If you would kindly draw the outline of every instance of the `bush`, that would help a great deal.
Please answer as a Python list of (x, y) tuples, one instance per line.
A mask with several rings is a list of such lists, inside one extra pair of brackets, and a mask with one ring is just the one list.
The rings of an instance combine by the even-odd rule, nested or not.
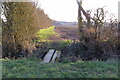
[(37, 48), (34, 52), (33, 56), (43, 59), (44, 55), (45, 56), (49, 49), (48, 45), (50, 45), (48, 43), (44, 42), (40, 42), (36, 44), (36, 48)]
[(76, 43), (74, 44), (75, 43), (68, 45), (61, 51), (61, 60), (59, 61), (63, 61), (67, 59), (73, 61), (77, 61), (75, 60), (81, 59), (85, 56), (85, 52), (86, 53), (88, 49), (87, 48), (84, 44), (80, 43)]
[(61, 60), (59, 61), (69, 60), (70, 61), (83, 60), (87, 61), (92, 60), (100, 60), (105, 61), (109, 59), (114, 55), (116, 55), (114, 53), (113, 44), (112, 43), (108, 41), (104, 42), (97, 42), (93, 41), (95, 42), (90, 42), (86, 45), (82, 43), (74, 43), (70, 45), (69, 45), (64, 48), (63, 49), (61, 53)]

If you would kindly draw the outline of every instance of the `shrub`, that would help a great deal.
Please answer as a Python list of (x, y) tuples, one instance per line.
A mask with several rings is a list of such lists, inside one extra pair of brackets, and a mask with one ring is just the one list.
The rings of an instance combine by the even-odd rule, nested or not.
[(113, 47), (112, 43), (108, 41), (106, 42), (97, 42), (93, 41), (95, 42), (90, 42), (86, 45), (82, 43), (74, 43), (70, 45), (68, 45), (64, 48), (63, 49), (61, 53), (61, 60), (59, 61), (69, 60), (70, 61), (83, 60), (87, 61), (86, 60), (90, 61), (88, 60), (100, 60), (105, 61), (109, 59), (114, 55), (114, 51), (113, 50), (112, 51)]

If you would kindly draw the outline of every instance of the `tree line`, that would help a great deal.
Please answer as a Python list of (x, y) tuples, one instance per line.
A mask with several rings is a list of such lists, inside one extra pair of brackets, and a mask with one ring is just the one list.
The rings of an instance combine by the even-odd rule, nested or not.
[(2, 49), (3, 47), (2, 56), (3, 58), (7, 57), (12, 58), (18, 58), (19, 56), (24, 54), (25, 55), (29, 56), (34, 52), (32, 51), (36, 49), (35, 44), (33, 41), (33, 40), (35, 36), (35, 32), (37, 32), (37, 30), (51, 26), (52, 20), (46, 15), (42, 9), (38, 8), (37, 9), (36, 3), (32, 2), (4, 2), (1, 4), (3, 15), (4, 15), (6, 20), (3, 20), (2, 18)]

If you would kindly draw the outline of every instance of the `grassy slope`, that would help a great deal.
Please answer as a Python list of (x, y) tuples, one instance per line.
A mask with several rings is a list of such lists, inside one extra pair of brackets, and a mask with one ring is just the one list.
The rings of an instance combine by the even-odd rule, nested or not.
[(21, 59), (23, 60), (3, 60), (3, 77), (6, 78), (12, 78), (10, 77), (17, 78), (117, 78), (118, 72), (117, 62), (111, 61), (113, 62), (98, 62), (93, 61), (89, 62), (91, 61), (83, 62), (85, 61), (80, 61), (73, 63), (53, 63), (45, 64), (41, 62), (39, 61), (41, 60), (28, 59), (30, 60), (26, 59)]
[(50, 27), (45, 29), (41, 29), (36, 33), (36, 37), (39, 37), (39, 40), (37, 41), (46, 41), (50, 36), (55, 34), (54, 30), (54, 26), (52, 26)]

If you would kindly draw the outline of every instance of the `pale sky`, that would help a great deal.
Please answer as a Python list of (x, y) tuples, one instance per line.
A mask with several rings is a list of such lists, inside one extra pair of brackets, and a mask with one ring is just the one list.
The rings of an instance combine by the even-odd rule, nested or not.
[[(40, 5), (41, 8), (44, 9), (45, 13), (49, 15), (48, 16), (52, 19), (59, 21), (77, 21), (78, 11), (78, 6), (76, 2), (76, 0), (38, 0), (41, 2)], [(120, 0), (83, 0), (83, 4), (82, 5), (85, 10), (89, 10), (90, 9), (94, 10), (98, 8), (103, 7), (105, 6), (105, 10), (107, 10), (110, 12), (108, 13), (113, 13), (117, 19), (118, 15), (117, 17), (118, 13), (118, 3)]]

